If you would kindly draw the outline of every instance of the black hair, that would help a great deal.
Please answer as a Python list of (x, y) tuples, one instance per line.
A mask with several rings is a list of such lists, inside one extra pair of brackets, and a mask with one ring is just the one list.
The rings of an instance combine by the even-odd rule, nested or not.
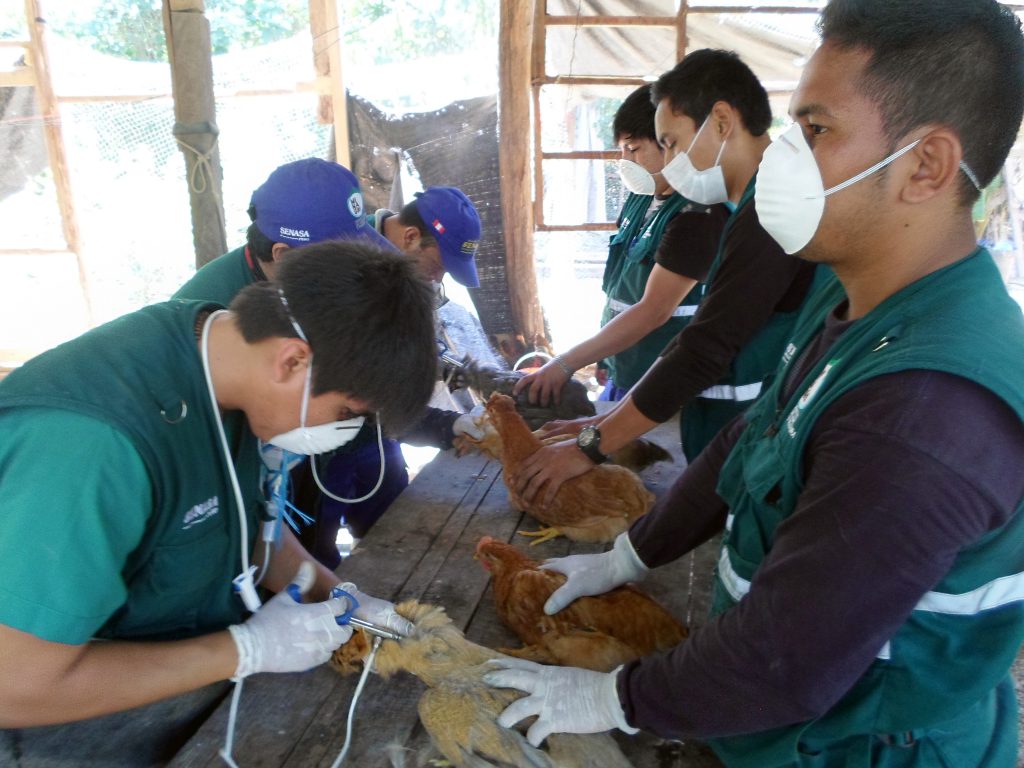
[[(999, 171), (1016, 138), (1024, 110), (1024, 44), (1020, 21), (1009, 8), (993, 0), (832, 0), (823, 11), (817, 25), (824, 41), (846, 48), (862, 48), (872, 55), (858, 88), (879, 106), (886, 135), (894, 148), (909, 131), (927, 124), (944, 125), (957, 133), (963, 146), (963, 159), (982, 187), (987, 186)], [(969, 205), (979, 193), (965, 175), (961, 177), (961, 201)]]
[[(437, 363), (433, 320), (434, 290), (418, 274), (413, 260), (353, 240), (323, 241), (293, 250), (280, 264), (276, 280), (246, 286), (230, 305), (243, 338), (250, 344), (271, 337), (298, 337), (287, 311), (302, 329), (314, 353), (312, 393), (339, 392), (366, 401), (379, 412), (384, 428), (393, 435), (420, 418), (433, 390)], [(281, 300), (279, 288), (287, 300), (288, 311)]]
[(648, 139), (656, 142), (656, 136), (654, 118), (656, 109), (651, 99), (651, 84), (647, 83), (634, 90), (622, 103), (617, 110), (612, 123), (613, 139), (616, 144), (624, 138), (629, 137), (635, 139)]
[(259, 229), (256, 224), (257, 211), (255, 205), (250, 205), (248, 212), (251, 222), (246, 234), (246, 241), (251, 255), (263, 262), (269, 262), (273, 261), (273, 251), (274, 241), (264, 235)]
[(426, 223), (419, 212), (415, 200), (405, 205), (397, 215), (397, 219), (399, 223), (405, 226), (411, 226), (419, 229), (421, 240), (421, 247), (429, 247), (437, 244), (436, 238), (431, 234), (432, 230), (427, 227)]
[(749, 67), (733, 51), (702, 49), (689, 53), (672, 69), (662, 75), (652, 86), (652, 103), (656, 105), (667, 98), (673, 111), (687, 116), (700, 126), (708, 116), (714, 104), (719, 101), (726, 102), (739, 112), (745, 128), (752, 135), (761, 136), (769, 129), (772, 117), (767, 92)]

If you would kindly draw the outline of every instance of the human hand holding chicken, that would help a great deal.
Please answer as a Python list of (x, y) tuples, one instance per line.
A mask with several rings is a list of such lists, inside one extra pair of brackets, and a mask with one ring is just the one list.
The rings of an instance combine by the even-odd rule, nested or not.
[(602, 553), (574, 555), (548, 560), (539, 568), (565, 574), (567, 581), (553, 593), (544, 605), (544, 614), (553, 615), (581, 597), (602, 594), (629, 582), (642, 580), (650, 570), (639, 557), (629, 540), (628, 533), (622, 533), (616, 539), (612, 549)]
[(594, 734), (617, 728), (631, 735), (639, 731), (627, 722), (618, 696), (616, 682), (618, 669), (604, 673), (572, 667), (547, 666), (524, 660), (503, 658), (489, 662), (496, 670), (483, 675), (484, 682), (493, 687), (518, 689), (529, 694), (506, 707), (497, 720), (498, 724), (507, 728), (528, 717), (538, 716), (527, 732), (527, 740), (536, 748), (552, 733)]
[[(580, 451), (575, 442), (565, 441), (558, 443), (545, 445), (523, 461), (513, 479), (518, 493), (529, 503), (539, 501), (543, 508), (551, 504), (563, 483), (592, 469), (596, 465)], [(543, 497), (538, 498), (538, 494), (546, 482), (547, 484)]]
[(536, 371), (526, 375), (517, 381), (513, 389), (513, 396), (517, 396), (525, 388), (529, 387), (528, 399), (531, 404), (538, 404), (545, 406), (553, 400), (556, 404), (560, 402), (561, 390), (572, 374), (565, 362), (560, 358), (554, 358)]

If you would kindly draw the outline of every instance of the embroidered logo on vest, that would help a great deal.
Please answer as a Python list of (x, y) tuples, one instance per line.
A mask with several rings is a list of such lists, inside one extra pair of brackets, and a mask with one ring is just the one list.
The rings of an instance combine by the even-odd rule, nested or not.
[(187, 530), (196, 525), (215, 516), (219, 513), (219, 498), (215, 496), (190, 508), (184, 515), (182, 523), (182, 530)]
[(788, 365), (796, 351), (796, 347), (791, 341), (787, 346), (782, 356), (781, 361), (783, 365)]
[(827, 364), (819, 375), (803, 394), (802, 394), (797, 403), (786, 419), (786, 427), (790, 437), (795, 439), (796, 433), (796, 424), (800, 415), (809, 405), (821, 388), (828, 374), (838, 361), (834, 359)]

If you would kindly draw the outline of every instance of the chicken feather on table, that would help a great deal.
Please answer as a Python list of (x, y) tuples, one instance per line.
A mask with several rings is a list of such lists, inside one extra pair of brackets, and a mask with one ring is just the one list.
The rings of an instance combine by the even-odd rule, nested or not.
[[(519, 729), (499, 727), (495, 719), (509, 704), (523, 695), (520, 691), (492, 688), (482, 681), (483, 675), (494, 669), (485, 662), (502, 657), (501, 653), (469, 641), (452, 623), (442, 608), (410, 601), (397, 605), (397, 611), (415, 624), (414, 636), (398, 641), (383, 640), (374, 662), (374, 670), (385, 679), (401, 671), (412, 673), (428, 686), (417, 703), (420, 719), (438, 750), (457, 768), (484, 768), (488, 766), (514, 766), (518, 768), (627, 768), (631, 765), (609, 734), (551, 734), (540, 748), (533, 748)], [(360, 629), (351, 640), (334, 652), (331, 663), (340, 673), (353, 672), (368, 649), (368, 642)]]
[(598, 596), (580, 598), (553, 616), (545, 615), (543, 606), (552, 593), (565, 582), (565, 576), (557, 572), (539, 569), (538, 564), (512, 545), (484, 536), (476, 547), (476, 557), (491, 575), (498, 617), (526, 644), (522, 649), (501, 649), (503, 653), (540, 662), (576, 666), (599, 671), (610, 671), (621, 664), (651, 653), (670, 649), (687, 637), (688, 630), (652, 598), (635, 587), (627, 585)]
[(636, 474), (622, 467), (606, 464), (599, 465), (561, 485), (552, 502), (545, 509), (540, 503), (543, 493), (539, 492), (532, 503), (526, 501), (515, 489), (515, 478), (522, 463), (542, 446), (540, 439), (534, 435), (516, 410), (510, 397), (494, 393), (486, 404), (488, 418), (498, 433), (501, 443), (501, 457), (504, 478), (512, 504), (531, 515), (547, 527), (524, 535), (537, 536), (536, 544), (564, 533), (570, 540), (588, 542), (610, 542), (653, 506), (655, 498)]

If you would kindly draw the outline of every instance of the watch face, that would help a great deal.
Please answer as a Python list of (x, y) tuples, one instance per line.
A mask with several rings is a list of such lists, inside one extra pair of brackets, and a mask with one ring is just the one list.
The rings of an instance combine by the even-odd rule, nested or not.
[(592, 426), (587, 426), (580, 431), (577, 442), (582, 447), (587, 447), (594, 443), (596, 435), (596, 429)]

